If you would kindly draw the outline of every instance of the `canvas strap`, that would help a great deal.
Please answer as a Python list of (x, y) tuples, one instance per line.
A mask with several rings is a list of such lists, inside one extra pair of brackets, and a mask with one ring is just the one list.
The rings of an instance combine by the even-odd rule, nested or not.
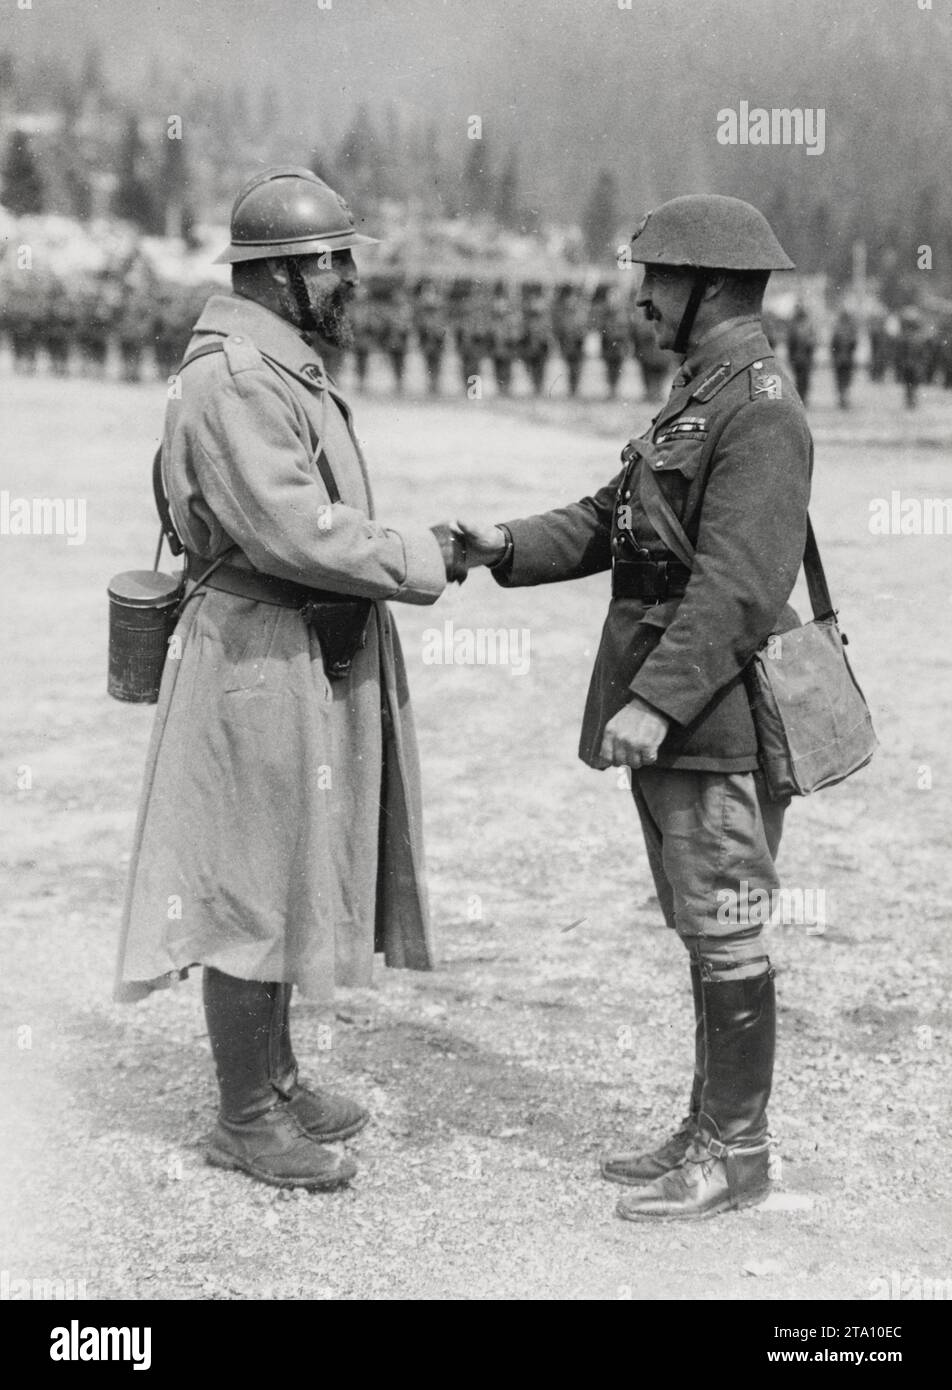
[[(176, 531), (163, 481), (161, 468), (162, 450), (161, 445), (153, 458), (152, 478), (154, 498), (160, 521), (160, 532), (154, 567), (158, 568), (163, 540), (167, 542), (173, 556), (182, 555), (184, 547)], [(315, 463), (332, 505), (342, 500), (338, 486), (322, 443), (319, 443)], [(179, 372), (198, 359), (210, 354), (224, 351), (224, 342), (216, 341), (203, 344), (196, 348), (184, 358), (179, 368)], [(274, 370), (280, 364), (263, 352), (262, 356)]]
[[(695, 553), (694, 547), (663, 491), (653, 470), (642, 458), (639, 473), (639, 495), (648, 520), (671, 551), (687, 566), (692, 566)], [(808, 514), (805, 545), (802, 560), (814, 619), (823, 619), (835, 613), (811, 520)]]

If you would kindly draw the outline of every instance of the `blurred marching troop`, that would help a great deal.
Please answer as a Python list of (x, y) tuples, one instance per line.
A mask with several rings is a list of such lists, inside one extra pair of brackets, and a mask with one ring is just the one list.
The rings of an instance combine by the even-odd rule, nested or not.
[[(416, 362), (415, 380), (431, 395), (500, 395), (617, 396), (626, 362), (635, 364), (645, 401), (659, 401), (676, 366), (671, 355), (656, 348), (651, 326), (635, 306), (635, 286), (612, 281), (551, 283), (454, 274), (420, 275), (390, 270), (366, 273), (349, 310), (355, 338), (347, 363), (329, 362), (332, 372), (346, 371), (350, 387), (366, 391), (374, 382), (399, 393), (408, 385), (408, 363)], [(80, 275), (61, 276), (3, 266), (0, 328), (14, 372), (117, 377), (126, 382), (169, 378), (180, 364), (193, 326), (208, 295), (223, 288), (218, 282), (183, 284), (159, 275), (144, 257), (132, 252), (123, 263)], [(816, 366), (832, 372), (838, 405), (848, 409), (854, 376), (861, 363), (873, 382), (896, 381), (909, 408), (916, 405), (920, 386), (932, 382), (952, 390), (952, 312), (925, 312), (913, 304), (889, 314), (880, 306), (861, 315), (844, 308), (819, 314), (796, 302), (785, 317), (769, 311), (764, 320), (771, 342), (782, 347), (801, 396), (808, 405)]]

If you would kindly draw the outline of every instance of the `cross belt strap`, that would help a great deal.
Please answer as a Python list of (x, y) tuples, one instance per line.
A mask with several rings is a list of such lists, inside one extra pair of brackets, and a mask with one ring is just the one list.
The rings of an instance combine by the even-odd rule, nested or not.
[[(161, 528), (155, 565), (157, 569), (163, 539), (166, 541), (172, 554), (176, 556), (183, 554), (184, 546), (175, 528), (161, 470), (162, 450), (161, 445), (154, 455), (152, 473), (154, 499), (160, 519)], [(322, 443), (314, 460), (332, 505), (341, 500), (340, 492)], [(198, 359), (210, 354), (225, 351), (222, 341), (201, 344), (185, 357), (178, 368), (179, 372)], [(262, 358), (274, 368), (278, 364), (266, 354), (262, 353)]]

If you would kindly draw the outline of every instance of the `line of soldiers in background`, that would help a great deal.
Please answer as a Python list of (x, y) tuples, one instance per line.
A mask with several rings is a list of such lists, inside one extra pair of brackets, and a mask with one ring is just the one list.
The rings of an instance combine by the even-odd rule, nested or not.
[[(521, 363), (536, 395), (556, 385), (550, 364), (557, 353), (567, 395), (576, 396), (589, 346), (596, 343), (608, 396), (615, 398), (627, 358), (637, 362), (646, 400), (659, 400), (674, 366), (672, 356), (657, 349), (652, 328), (635, 305), (634, 292), (615, 284), (598, 283), (592, 291), (572, 282), (549, 287), (531, 280), (515, 286), (457, 277), (441, 281), (427, 276), (411, 282), (396, 274), (376, 274), (363, 280), (350, 310), (354, 333), (352, 358), (357, 389), (364, 389), (374, 353), (388, 361), (396, 391), (402, 391), (410, 352), (419, 350), (431, 394), (443, 391), (446, 359), (454, 354), (462, 391), (470, 391), (488, 363), (499, 395), (511, 394), (514, 364)], [(139, 381), (153, 369), (162, 379), (175, 372), (203, 303), (218, 284), (183, 286), (145, 274), (138, 262), (124, 270), (66, 284), (21, 272), (6, 276), (0, 322), (18, 372), (35, 371), (42, 352), (52, 373), (105, 375), (112, 344), (117, 349), (122, 380)], [(911, 305), (895, 317), (877, 313), (866, 320), (870, 344), (869, 375), (882, 382), (891, 368), (904, 387), (907, 405), (915, 406), (919, 385), (936, 379), (952, 390), (952, 320), (931, 324)], [(765, 314), (765, 325), (772, 344), (783, 343), (801, 397), (808, 402), (820, 336), (805, 306), (797, 305), (789, 321)], [(855, 318), (842, 309), (833, 324), (828, 350), (840, 405), (848, 408), (860, 336)]]
[[(952, 389), (952, 319), (931, 326), (917, 305), (907, 305), (895, 317), (877, 313), (867, 318), (870, 351), (869, 372), (871, 381), (882, 382), (891, 367), (897, 379), (903, 386), (907, 407), (917, 406), (919, 387), (938, 378), (945, 389)], [(797, 304), (783, 334), (787, 355), (797, 388), (804, 404), (808, 403), (817, 348), (817, 332), (804, 305)], [(848, 409), (859, 341), (857, 320), (844, 308), (837, 314), (830, 338), (830, 358), (840, 409)], [(777, 334), (777, 328), (768, 326), (768, 334)]]

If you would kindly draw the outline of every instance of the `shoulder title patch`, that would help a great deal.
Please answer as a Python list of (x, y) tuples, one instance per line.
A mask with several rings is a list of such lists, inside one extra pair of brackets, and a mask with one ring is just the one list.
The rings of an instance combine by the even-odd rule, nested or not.
[(711, 371), (698, 385), (691, 394), (693, 399), (703, 402), (709, 401), (733, 374), (730, 362), (722, 362)]
[(750, 376), (750, 392), (752, 400), (761, 395), (772, 400), (782, 400), (782, 377), (776, 373), (759, 373), (752, 370)]

